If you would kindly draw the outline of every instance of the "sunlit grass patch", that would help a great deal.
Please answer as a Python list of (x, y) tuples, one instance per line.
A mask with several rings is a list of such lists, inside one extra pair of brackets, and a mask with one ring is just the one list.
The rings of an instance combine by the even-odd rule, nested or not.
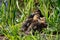
[[(55, 1), (49, 0), (38, 0), (38, 2), (40, 6), (35, 7), (35, 3), (34, 0), (23, 0), (25, 1), (19, 0), (4, 0), (6, 1), (2, 0), (0, 8), (0, 34), (2, 34), (8, 38), (10, 40), (60, 40), (60, 36), (59, 38), (60, 34), (58, 34), (59, 31), (60, 33), (60, 4), (59, 0)], [(42, 14), (45, 16), (46, 20), (48, 26), (47, 27), (44, 31), (44, 28), (42, 31), (44, 32), (41, 34), (37, 32), (35, 35), (29, 34), (31, 35), (26, 35), (20, 31), (22, 24), (27, 18), (30, 14), (33, 14), (31, 13), (35, 10), (33, 9), (37, 9), (41, 10)], [(53, 33), (55, 30), (56, 32), (57, 30), (57, 34), (53, 35)], [(22, 3), (18, 2), (21, 1), (22, 1)], [(51, 33), (49, 33), (50, 30)], [(49, 15), (47, 14), (50, 13)], [(22, 6), (22, 4), (23, 4), (23, 5)], [(48, 16), (49, 16), (49, 17), (48, 18)]]

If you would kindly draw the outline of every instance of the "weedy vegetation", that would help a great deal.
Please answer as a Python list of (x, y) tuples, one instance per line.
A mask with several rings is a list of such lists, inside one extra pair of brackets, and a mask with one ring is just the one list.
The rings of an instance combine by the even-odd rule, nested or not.
[[(2, 0), (0, 1), (0, 37), (2, 37), (2, 35), (4, 40), (60, 40), (60, 0)], [(46, 22), (47, 22), (47, 28), (45, 28), (42, 30), (43, 31), (43, 33), (39, 33), (38, 31), (34, 32), (34, 35), (32, 34), (32, 32), (30, 32), (30, 34), (29, 35), (27, 35), (23, 32), (20, 31), (24, 21), (27, 19), (28, 16), (30, 16), (33, 13), (34, 10), (39, 9), (46, 19)], [(31, 31), (32, 31), (32, 30)]]

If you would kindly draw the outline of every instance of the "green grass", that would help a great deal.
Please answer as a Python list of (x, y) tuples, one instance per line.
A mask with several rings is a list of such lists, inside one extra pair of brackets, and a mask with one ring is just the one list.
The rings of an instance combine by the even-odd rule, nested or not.
[[(20, 32), (20, 27), (21, 29), (22, 24), (31, 13), (33, 9), (34, 10), (36, 7), (34, 4), (35, 4), (34, 0), (24, 0), (24, 1), (20, 3), (20, 1), (16, 0), (6, 0), (6, 2), (3, 1), (5, 0), (2, 0), (2, 5), (0, 7), (0, 34), (4, 34), (5, 36), (6, 37), (10, 40), (47, 40), (45, 39), (50, 40), (60, 40), (60, 36), (59, 38), (60, 35), (58, 33), (60, 30), (60, 4), (59, 0), (56, 1), (52, 0), (38, 0), (40, 6), (38, 6), (38, 7), (41, 11), (44, 16), (46, 17), (46, 21), (48, 25), (47, 29), (43, 29), (43, 33), (41, 34), (37, 32), (36, 31), (35, 35), (29, 34), (31, 35), (25, 35), (24, 33)], [(56, 35), (52, 35), (53, 31), (57, 31), (57, 34)], [(48, 16), (48, 11), (50, 14), (49, 18)], [(8, 5), (6, 7), (6, 3), (7, 1)], [(22, 4), (23, 4), (23, 5), (22, 6)], [(51, 7), (51, 5), (52, 5), (52, 6)], [(49, 33), (50, 32), (52, 33)], [(44, 35), (44, 33), (45, 33), (45, 34)]]

